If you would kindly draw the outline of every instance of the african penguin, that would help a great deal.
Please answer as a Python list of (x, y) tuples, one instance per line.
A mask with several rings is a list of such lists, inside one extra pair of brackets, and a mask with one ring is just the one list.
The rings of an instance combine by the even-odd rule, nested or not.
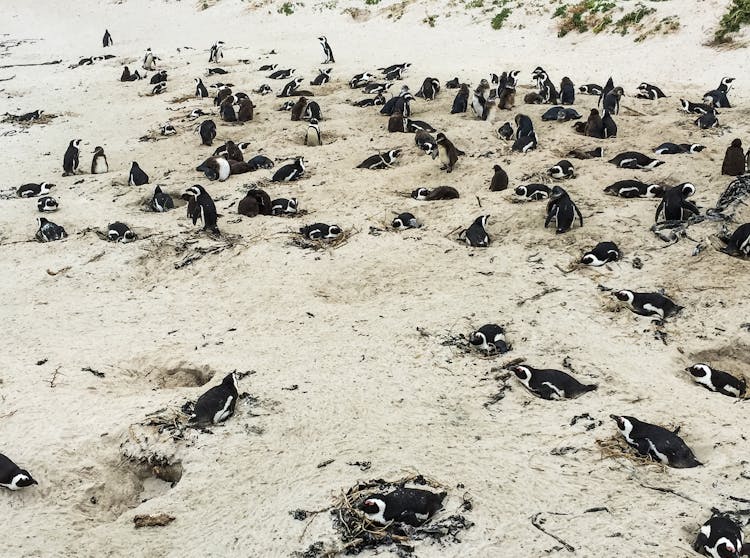
[(250, 189), (245, 196), (238, 204), (238, 213), (248, 217), (254, 217), (258, 215), (270, 215), (272, 211), (271, 206), (271, 200), (269, 195), (262, 189)]
[(136, 234), (125, 224), (121, 222), (116, 222), (108, 225), (108, 231), (107, 235), (109, 240), (115, 242), (128, 243), (134, 241), (136, 238)]
[(614, 414), (609, 416), (616, 422), (618, 429), (629, 445), (637, 450), (639, 454), (650, 457), (655, 460), (675, 468), (690, 468), (703, 465), (696, 458), (693, 452), (676, 432), (672, 432), (662, 427), (644, 422), (629, 416), (619, 416)]
[(195, 185), (188, 188), (182, 197), (189, 201), (188, 208), (188, 217), (192, 219), (194, 226), (200, 218), (203, 224), (203, 230), (209, 230), (215, 234), (219, 234), (219, 230), (217, 224), (218, 217), (215, 205), (213, 200), (206, 190), (201, 185)]
[(699, 215), (700, 211), (696, 205), (686, 199), (690, 195), (695, 191), (695, 187), (691, 183), (686, 183), (665, 190), (660, 203), (657, 208), (655, 218), (655, 222), (659, 222), (659, 217), (663, 210), (665, 220), (670, 221), (678, 221), (686, 219), (692, 214)]
[(401, 151), (399, 148), (394, 150), (390, 150), (384, 153), (374, 155), (369, 157), (357, 166), (357, 168), (376, 170), (391, 168), (400, 155)]
[(711, 558), (739, 558), (743, 555), (748, 556), (748, 548), (743, 543), (743, 535), (741, 527), (728, 516), (715, 511), (713, 516), (702, 526), (693, 544), (693, 550)]
[(329, 82), (332, 70), (332, 67), (324, 70), (319, 68), (319, 73), (309, 84), (312, 85), (318, 86)]
[(507, 173), (500, 165), (497, 164), (493, 166), (494, 172), (490, 185), (490, 191), (501, 191), (507, 189), (509, 181)]
[(658, 155), (665, 154), (678, 154), (687, 153), (691, 154), (699, 152), (705, 149), (705, 146), (698, 144), (677, 144), (669, 142), (665, 142), (656, 147), (653, 151)]
[(224, 41), (218, 41), (210, 47), (209, 58), (209, 63), (219, 63), (220, 58), (223, 58), (223, 49)]
[(713, 368), (706, 364), (698, 363), (684, 369), (691, 374), (696, 382), (708, 390), (720, 393), (731, 397), (742, 398), (746, 392), (746, 381), (743, 379), (739, 379), (729, 373)]
[(662, 197), (665, 190), (663, 186), (656, 184), (649, 184), (635, 180), (620, 180), (608, 186), (604, 189), (605, 193), (625, 198), (646, 197)]
[(26, 198), (39, 196), (40, 195), (45, 195), (49, 193), (51, 188), (55, 187), (56, 185), (45, 182), (39, 183), (41, 184), (31, 183), (25, 184), (19, 187), (16, 192), (18, 197)]
[(203, 145), (211, 146), (213, 141), (216, 136), (216, 123), (212, 120), (205, 120), (199, 125), (198, 129), (201, 139)]
[(210, 157), (196, 167), (196, 171), (203, 172), (208, 179), (213, 180), (217, 180), (221, 182), (225, 181), (231, 175), (231, 166), (227, 159), (223, 157)]
[(288, 199), (284, 198), (278, 198), (271, 201), (271, 214), (276, 216), (280, 215), (289, 214), (296, 214), (298, 210), (298, 202), (296, 198), (292, 198)]
[(32, 477), (28, 471), (19, 467), (9, 458), (3, 454), (0, 454), (0, 486), (15, 491), (27, 487), (39, 484)]
[(48, 196), (43, 196), (38, 199), (37, 204), (37, 208), (39, 212), (52, 212), (57, 210), (59, 206), (55, 198)]
[(137, 162), (133, 161), (131, 167), (129, 174), (128, 184), (132, 186), (140, 186), (149, 182), (149, 178), (147, 174), (140, 168)]
[(91, 166), (91, 174), (99, 174), (108, 172), (108, 166), (107, 159), (103, 147), (97, 146), (93, 152), (93, 156)]
[(301, 178), (305, 169), (303, 157), (297, 157), (292, 163), (281, 166), (272, 176), (272, 182), (282, 182), (295, 181)]
[(737, 138), (732, 141), (730, 145), (726, 150), (721, 169), (721, 175), (736, 176), (746, 173), (746, 166), (745, 155), (743, 151), (741, 139)]
[(599, 243), (591, 250), (584, 254), (580, 261), (581, 264), (597, 267), (605, 265), (607, 263), (617, 261), (621, 259), (621, 253), (617, 246), (614, 242), (605, 241)]
[(270, 169), (274, 167), (274, 162), (266, 156), (260, 155), (256, 155), (247, 161), (249, 165), (250, 165), (256, 169), (264, 168), (262, 169)]
[(589, 95), (600, 96), (602, 92), (603, 88), (596, 84), (586, 84), (579, 87), (579, 92), (583, 94)]
[(195, 96), (200, 98), (204, 98), (208, 97), (208, 93), (207, 89), (200, 78), (195, 78), (196, 85), (196, 89)]
[(289, 69), (277, 70), (272, 73), (268, 76), (271, 79), (286, 79), (290, 77), (294, 73), (295, 69), (291, 68)]
[(436, 139), (438, 150), (438, 154), (441, 164), (441, 170), (445, 170), (447, 173), (451, 173), (458, 159), (458, 157), (466, 154), (457, 148), (442, 132), (437, 134)]
[(78, 171), (79, 163), (79, 147), (82, 141), (81, 139), (75, 139), (70, 141), (69, 146), (68, 146), (64, 155), (63, 166), (64, 173), (63, 176), (68, 176), (73, 175)]
[(665, 98), (666, 96), (659, 87), (644, 82), (639, 85), (637, 97), (640, 98), (654, 100), (661, 98)]
[(485, 229), (487, 223), (490, 215), (483, 215), (476, 218), (470, 226), (459, 233), (458, 239), (465, 241), (468, 246), (475, 247), (489, 247), (490, 239)]
[(733, 233), (727, 242), (727, 244), (721, 251), (730, 255), (740, 255), (746, 257), (750, 256), (750, 223), (746, 223), (739, 226)]
[(526, 365), (517, 365), (510, 368), (522, 384), (533, 394), (540, 398), (550, 400), (571, 399), (590, 391), (597, 390), (597, 384), (584, 385), (565, 372), (554, 369), (536, 369)]
[(420, 225), (416, 218), (413, 214), (406, 212), (398, 215), (392, 222), (392, 227), (397, 230), (402, 230), (412, 228), (420, 228)]
[(420, 526), (430, 519), (436, 512), (442, 508), (442, 503), (447, 493), (443, 492), (439, 493), (421, 489), (400, 487), (387, 494), (375, 494), (367, 497), (361, 506), (365, 516), (371, 521), (381, 525), (385, 525), (393, 521), (407, 524), (413, 526)]
[(567, 179), (575, 177), (575, 170), (573, 165), (570, 161), (566, 160), (561, 160), (555, 165), (547, 170), (547, 174), (551, 177), (557, 179)]
[(632, 312), (644, 316), (658, 316), (662, 321), (679, 313), (684, 307), (677, 305), (669, 298), (659, 293), (638, 292), (627, 290), (618, 290), (611, 294), (621, 302), (625, 303)]
[(575, 220), (576, 213), (579, 219), (580, 226), (583, 226), (583, 218), (576, 204), (570, 198), (567, 192), (559, 186), (554, 186), (550, 194), (550, 200), (547, 205), (547, 215), (545, 221), (545, 229), (554, 218), (556, 225), (556, 234), (560, 234), (570, 230)]
[(105, 32), (103, 36), (102, 43), (105, 48), (113, 45), (113, 41), (111, 35), (107, 29), (105, 29)]
[(637, 169), (652, 169), (665, 163), (664, 161), (658, 160), (638, 152), (629, 151), (618, 154), (608, 162), (617, 166), (620, 168)]
[(506, 341), (504, 329), (500, 326), (496, 324), (485, 324), (470, 335), (469, 340), (470, 344), (487, 355), (492, 354), (502, 354), (511, 350), (510, 345)]
[(512, 125), (508, 122), (506, 122), (497, 130), (497, 134), (499, 138), (507, 141), (513, 138), (514, 132)]
[(329, 44), (325, 36), (318, 37), (318, 39), (323, 49), (324, 57), (322, 64), (335, 63), (334, 55), (333, 54), (332, 49)]
[(199, 397), (194, 406), (193, 413), (189, 421), (198, 425), (216, 424), (225, 421), (233, 415), (238, 397), (238, 379), (237, 374), (233, 372), (224, 377), (220, 385), (212, 387)]
[(310, 146), (317, 146), (322, 145), (320, 128), (317, 119), (312, 118), (309, 122), (304, 141), (305, 145)]
[(331, 240), (338, 237), (343, 233), (340, 227), (336, 225), (329, 225), (322, 223), (314, 223), (314, 224), (306, 226), (300, 228), (300, 233), (305, 237), (311, 240)]
[(165, 212), (174, 208), (174, 203), (171, 197), (162, 191), (158, 184), (155, 188), (154, 193), (150, 202), (149, 207), (155, 212)]
[(42, 217), (37, 218), (38, 228), (34, 238), (41, 242), (49, 242), (63, 239), (68, 236), (64, 228)]
[(459, 193), (455, 188), (448, 186), (440, 186), (430, 190), (423, 187), (416, 189), (411, 192), (411, 197), (419, 201), (427, 201), (446, 200), (459, 198)]
[(541, 184), (529, 184), (516, 187), (514, 191), (515, 195), (529, 201), (536, 201), (549, 198), (551, 191), (547, 185)]

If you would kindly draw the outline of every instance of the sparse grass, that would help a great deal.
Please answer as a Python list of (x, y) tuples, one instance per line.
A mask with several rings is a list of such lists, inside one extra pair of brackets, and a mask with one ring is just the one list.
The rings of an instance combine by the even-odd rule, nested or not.
[(464, 5), (468, 9), (480, 8), (484, 6), (484, 1), (482, 0), (471, 0)]
[(500, 12), (495, 15), (491, 21), (491, 25), (493, 29), (497, 30), (502, 28), (505, 22), (512, 12), (512, 9), (505, 7)]
[[(637, 2), (632, 10), (626, 12), (623, 7), (626, 3), (609, 0), (581, 0), (572, 4), (562, 3), (557, 6), (553, 13), (552, 18), (558, 18), (558, 36), (562, 37), (573, 31), (580, 33), (591, 32), (597, 34), (606, 31), (623, 35), (633, 32), (638, 33), (634, 40), (639, 42), (659, 33), (666, 34), (676, 31), (680, 26), (679, 18), (675, 16), (665, 17), (657, 21), (652, 16), (656, 13), (656, 9), (646, 5), (642, 2)], [(665, 0), (647, 0), (651, 2), (660, 2)], [(742, 0), (750, 4), (750, 0)]]
[(431, 14), (433, 15), (428, 15), (423, 19), (423, 23), (427, 23), (430, 27), (435, 27), (436, 23), (436, 21), (439, 16), (435, 14)]
[(379, 3), (381, 1), (379, 0), (365, 0), (365, 4), (368, 5), (375, 5)]
[(562, 37), (575, 30), (581, 33), (595, 29), (599, 32), (603, 30), (609, 23), (607, 17), (611, 23), (612, 18), (606, 14), (616, 7), (615, 2), (604, 0), (584, 0), (575, 4), (571, 5), (564, 4), (558, 7), (554, 13), (553, 18), (560, 17), (560, 21), (558, 25), (558, 36)]
[(633, 11), (628, 13), (614, 23), (614, 32), (624, 35), (628, 33), (631, 27), (638, 27), (643, 19), (643, 18), (656, 12), (655, 8), (651, 8), (639, 3)]
[(294, 5), (290, 2), (284, 2), (277, 10), (277, 12), (288, 16), (293, 14), (294, 12)]
[(714, 35), (714, 42), (717, 44), (729, 42), (732, 40), (729, 34), (738, 32), (743, 25), (750, 23), (750, 0), (733, 0), (732, 4), (729, 6), (728, 11), (724, 14), (719, 22), (719, 26)]

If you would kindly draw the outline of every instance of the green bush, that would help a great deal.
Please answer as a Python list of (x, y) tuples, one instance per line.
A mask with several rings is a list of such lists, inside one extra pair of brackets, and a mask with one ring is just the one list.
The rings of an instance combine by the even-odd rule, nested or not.
[(719, 27), (715, 33), (714, 40), (718, 43), (727, 42), (731, 40), (728, 35), (739, 31), (741, 26), (750, 22), (750, 0), (733, 0), (728, 10), (722, 17), (719, 23)]
[(491, 21), (492, 28), (497, 30), (502, 28), (503, 25), (512, 12), (512, 10), (508, 8), (503, 8), (500, 12), (495, 15)]

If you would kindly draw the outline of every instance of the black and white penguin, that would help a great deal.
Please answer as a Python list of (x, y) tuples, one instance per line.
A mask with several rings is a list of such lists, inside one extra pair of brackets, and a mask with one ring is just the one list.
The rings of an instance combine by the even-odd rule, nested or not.
[(255, 188), (249, 190), (244, 198), (238, 203), (238, 213), (248, 217), (254, 217), (258, 215), (271, 215), (272, 211), (271, 206), (271, 200), (269, 195), (264, 190)]
[(604, 110), (602, 116), (601, 121), (603, 129), (603, 138), (613, 138), (617, 136), (617, 131), (618, 129), (616, 124), (612, 118), (608, 110)]
[(267, 84), (262, 84), (253, 92), (257, 93), (263, 96), (272, 93), (272, 88)]
[(17, 189), (17, 197), (27, 198), (34, 197), (41, 195), (45, 195), (49, 193), (51, 188), (55, 187), (56, 185), (45, 182), (39, 184), (33, 183), (24, 184)]
[(604, 155), (604, 147), (597, 147), (591, 150), (574, 149), (568, 152), (566, 156), (577, 159), (585, 160), (595, 158), (602, 158)]
[(451, 114), (462, 113), (466, 112), (468, 110), (470, 90), (467, 84), (461, 84), (459, 91), (454, 99), (451, 110)]
[(48, 196), (43, 196), (38, 199), (37, 204), (37, 208), (39, 212), (51, 212), (56, 211), (59, 207), (58, 203), (54, 197)]
[(211, 68), (208, 68), (207, 72), (208, 76), (215, 75), (213, 74), (224, 75), (229, 73), (229, 72), (219, 67), (215, 67)]
[(211, 146), (213, 141), (216, 136), (216, 125), (214, 121), (209, 119), (202, 122), (199, 126), (198, 131), (201, 137), (201, 140), (203, 145)]
[(292, 68), (288, 69), (276, 70), (268, 76), (271, 79), (288, 79), (295, 71), (295, 69)]
[(168, 122), (161, 126), (160, 131), (162, 136), (169, 136), (174, 135), (178, 132), (177, 131), (173, 125)]
[(661, 98), (665, 98), (666, 96), (659, 87), (644, 82), (639, 85), (638, 90), (637, 98), (647, 99), (654, 100)]
[(663, 161), (652, 158), (647, 155), (638, 152), (629, 151), (618, 154), (607, 162), (615, 165), (620, 168), (637, 169), (653, 169), (665, 163)]
[(298, 157), (292, 163), (281, 166), (272, 176), (272, 182), (282, 182), (295, 181), (301, 178), (305, 169), (303, 157)]
[(745, 155), (743, 151), (741, 139), (735, 138), (727, 149), (722, 163), (721, 174), (731, 176), (737, 176), (745, 173), (746, 167)]
[(366, 72), (356, 74), (350, 79), (349, 84), (349, 88), (358, 88), (362, 87), (376, 78), (374, 75)]
[(609, 417), (615, 420), (618, 429), (629, 445), (637, 450), (639, 454), (650, 457), (654, 460), (675, 468), (690, 468), (703, 465), (696, 458), (693, 452), (676, 432), (669, 431), (663, 427), (644, 422), (629, 416), (619, 416), (614, 414)]
[(266, 64), (261, 66), (258, 70), (259, 71), (274, 71), (278, 66), (278, 64)]
[(716, 108), (732, 108), (727, 95), (735, 78), (729, 77), (723, 77), (718, 88), (705, 93), (703, 98), (706, 103)]
[(567, 192), (562, 188), (558, 186), (554, 186), (550, 194), (550, 200), (547, 205), (547, 215), (545, 221), (545, 229), (554, 218), (556, 225), (556, 234), (560, 234), (570, 230), (575, 220), (576, 213), (579, 219), (580, 226), (583, 226), (583, 218), (577, 206), (570, 198)]
[(104, 48), (108, 47), (113, 45), (113, 40), (110, 33), (106, 28), (103, 36), (102, 43)]
[(381, 94), (377, 94), (375, 97), (362, 99), (353, 103), (353, 106), (360, 107), (367, 107), (385, 105), (386, 102), (385, 97)]
[(183, 197), (189, 201), (188, 208), (188, 217), (192, 219), (194, 226), (200, 218), (203, 224), (203, 230), (209, 230), (216, 234), (220, 233), (216, 222), (218, 217), (215, 205), (213, 200), (206, 190), (201, 185), (194, 185), (187, 189)]
[(422, 130), (415, 131), (415, 143), (421, 150), (434, 159), (437, 157), (437, 145), (436, 141), (429, 132)]
[(151, 91), (152, 95), (157, 95), (165, 92), (167, 88), (167, 83), (164, 81), (157, 84), (153, 87)]
[(247, 161), (247, 163), (256, 169), (270, 169), (274, 167), (274, 162), (269, 158), (265, 156), (261, 155), (256, 155)]
[(500, 326), (496, 324), (485, 324), (477, 330), (472, 333), (469, 338), (469, 342), (472, 346), (488, 355), (491, 354), (503, 354), (509, 352), (511, 348), (506, 339), (504, 329)]
[(209, 114), (207, 113), (201, 109), (194, 109), (188, 114), (188, 118), (194, 119), (202, 116), (206, 116)]
[(308, 146), (318, 146), (322, 145), (320, 128), (317, 119), (312, 118), (314, 119), (310, 119), (308, 127), (306, 133), (304, 143)]
[(223, 51), (224, 41), (218, 41), (210, 47), (209, 58), (209, 63), (219, 63), (220, 59), (223, 58)]
[(205, 98), (209, 97), (207, 89), (200, 78), (195, 78), (196, 88), (195, 96), (201, 98)]
[(501, 191), (507, 189), (509, 181), (507, 173), (500, 165), (496, 164), (493, 168), (494, 172), (490, 185), (490, 191)]
[(570, 105), (574, 104), (575, 100), (575, 88), (573, 83), (571, 79), (567, 76), (562, 78), (560, 88), (560, 100), (561, 104), (566, 105)]
[(583, 255), (580, 261), (581, 264), (597, 267), (602, 266), (608, 263), (620, 260), (622, 255), (617, 245), (613, 242), (605, 241), (597, 244), (594, 248)]
[(451, 173), (459, 157), (466, 154), (464, 152), (456, 148), (454, 144), (441, 132), (436, 135), (436, 142), (438, 149), (438, 154), (441, 164), (441, 170)]
[(743, 544), (743, 535), (741, 527), (727, 515), (715, 512), (713, 516), (702, 526), (693, 544), (693, 550), (705, 556), (712, 558), (740, 558), (740, 556), (748, 556), (749, 547)]
[(363, 89), (364, 93), (369, 94), (374, 94), (383, 93), (387, 91), (393, 84), (389, 82), (383, 83), (369, 83), (364, 85)]
[(557, 106), (553, 106), (544, 113), (541, 118), (544, 121), (553, 121), (564, 122), (581, 119), (583, 117), (574, 109), (569, 107)]
[(108, 231), (107, 235), (109, 240), (115, 242), (128, 243), (136, 240), (136, 234), (131, 230), (129, 226), (121, 222), (116, 222), (108, 225)]
[(75, 175), (79, 167), (79, 147), (82, 141), (81, 139), (73, 139), (69, 144), (64, 155), (63, 166), (64, 171), (63, 176)]
[(442, 508), (442, 503), (447, 493), (443, 492), (439, 493), (421, 489), (400, 487), (387, 494), (378, 494), (370, 496), (362, 503), (361, 507), (368, 520), (381, 525), (386, 525), (392, 522), (399, 522), (414, 526), (421, 526), (427, 521), (438, 511)]
[(221, 182), (225, 181), (231, 175), (231, 166), (227, 159), (223, 157), (209, 157), (198, 166), (196, 167), (196, 171), (204, 173), (209, 180), (217, 180)]
[(636, 292), (628, 290), (618, 290), (611, 294), (621, 302), (625, 303), (632, 312), (644, 316), (658, 316), (662, 321), (679, 313), (684, 307), (678, 305), (667, 297), (659, 293)]
[(698, 363), (684, 369), (691, 374), (696, 382), (708, 390), (720, 393), (731, 397), (740, 398), (744, 397), (747, 385), (745, 379), (739, 379), (729, 373), (713, 368), (705, 363)]
[(331, 240), (339, 237), (342, 233), (342, 229), (336, 225), (329, 225), (322, 223), (314, 223), (314, 224), (306, 226), (300, 228), (300, 233), (305, 237), (311, 240)]
[(694, 123), (701, 129), (705, 129), (714, 128), (719, 126), (719, 122), (718, 118), (715, 113), (708, 112), (703, 114), (696, 119)]
[(39, 242), (49, 242), (63, 239), (68, 236), (64, 228), (42, 217), (37, 218), (38, 228), (35, 237)]
[(425, 187), (418, 188), (411, 192), (411, 197), (418, 201), (431, 201), (455, 199), (460, 197), (459, 193), (455, 188), (448, 186), (440, 186), (433, 189), (423, 188)]
[(137, 162), (133, 161), (131, 167), (129, 174), (128, 183), (131, 186), (140, 186), (149, 182), (149, 178), (147, 174), (140, 168)]
[(733, 233), (727, 242), (727, 244), (721, 251), (730, 255), (740, 255), (746, 257), (750, 256), (750, 223), (746, 223), (739, 226)]
[(397, 70), (406, 71), (411, 65), (411, 63), (406, 62), (404, 63), (399, 63), (390, 65), (386, 67), (381, 67), (376, 69), (384, 74), (388, 74), (393, 72)]
[(446, 80), (445, 87), (447, 89), (458, 89), (460, 86), (459, 79), (460, 78), (456, 77), (452, 79), (447, 81)]
[(704, 103), (695, 103), (688, 101), (684, 99), (680, 99), (680, 109), (687, 113), (698, 114), (702, 115), (709, 113), (716, 113), (716, 109), (711, 105)]
[(587, 385), (580, 382), (565, 372), (554, 369), (536, 369), (526, 365), (515, 365), (510, 368), (522, 384), (533, 394), (540, 398), (549, 400), (572, 399), (590, 391), (596, 390), (598, 386), (594, 384)]
[(319, 68), (319, 74), (309, 83), (312, 85), (318, 86), (329, 82), (331, 78), (332, 67), (324, 70)]
[(167, 71), (165, 70), (161, 70), (153, 75), (150, 79), (150, 84), (152, 85), (156, 85), (160, 83), (168, 81), (167, 80)]
[(649, 184), (635, 180), (620, 180), (608, 186), (604, 189), (605, 193), (625, 198), (645, 197), (649, 198), (653, 197), (657, 197), (661, 198), (664, 194), (665, 188), (657, 184)]
[(220, 105), (220, 118), (225, 122), (237, 122), (237, 115), (233, 105), (231, 101), (227, 101)]
[(440, 89), (440, 81), (436, 78), (428, 77), (424, 79), (424, 80), (419, 90), (415, 95), (416, 97), (420, 97), (426, 100), (434, 100), (436, 96)]
[(237, 374), (233, 372), (224, 377), (220, 385), (211, 388), (199, 397), (194, 406), (193, 413), (188, 421), (200, 425), (218, 424), (230, 418), (234, 413), (236, 404), (238, 397), (238, 379)]
[(395, 150), (390, 150), (384, 153), (380, 153), (369, 157), (359, 164), (356, 168), (375, 170), (379, 170), (392, 167), (397, 160), (401, 153), (401, 149), (393, 149)]
[(613, 78), (610, 76), (604, 86), (597, 102), (597, 108), (601, 104), (602, 100), (615, 88)]
[(308, 120), (315, 119), (320, 122), (322, 119), (321, 111), (320, 107), (317, 102), (313, 101), (309, 101), (305, 106), (301, 118), (304, 120)]
[(276, 216), (288, 214), (289, 215), (298, 213), (298, 202), (296, 198), (292, 198), (288, 199), (284, 198), (273, 199), (271, 203), (271, 214)]
[(323, 64), (335, 63), (334, 55), (333, 54), (332, 49), (329, 44), (325, 35), (317, 38), (318, 39), (323, 49), (324, 57)]
[(515, 195), (528, 201), (537, 201), (549, 198), (550, 196), (551, 190), (547, 185), (536, 183), (534, 184), (522, 185), (515, 188), (514, 193)]
[(472, 96), (471, 105), (473, 111), (478, 119), (486, 120), (488, 115), (487, 104), (488, 102), (484, 95), (485, 92), (489, 87), (486, 80), (482, 80), (480, 86), (475, 89)]
[(148, 71), (152, 71), (155, 70), (155, 63), (157, 59), (152, 52), (151, 48), (147, 48), (142, 64), (142, 68)]
[(685, 153), (692, 154), (705, 150), (705, 146), (698, 144), (677, 144), (670, 142), (665, 142), (656, 147), (653, 151), (658, 155), (665, 154), (681, 154)]
[(686, 219), (692, 214), (699, 215), (700, 211), (696, 205), (686, 199), (690, 195), (695, 191), (695, 187), (689, 183), (666, 189), (657, 208), (655, 218), (655, 222), (659, 222), (659, 216), (663, 210), (665, 220), (670, 221), (678, 221)]
[(515, 151), (520, 151), (524, 153), (536, 147), (537, 145), (537, 141), (532, 120), (529, 116), (522, 114), (517, 114), (515, 118), (516, 128), (516, 140), (511, 149)]
[(597, 96), (601, 96), (603, 90), (602, 86), (595, 84), (587, 84), (579, 86), (579, 92), (583, 94)]
[(412, 228), (420, 228), (420, 225), (415, 216), (412, 213), (406, 212), (398, 215), (392, 222), (392, 227), (397, 230), (402, 230)]
[(3, 454), (0, 454), (0, 486), (15, 491), (27, 487), (39, 484), (32, 477), (28, 471), (19, 467), (9, 458)]
[(490, 215), (483, 215), (476, 218), (472, 224), (466, 229), (462, 230), (459, 234), (458, 240), (464, 240), (468, 246), (475, 247), (485, 247), (489, 246), (490, 240), (485, 228)]
[(294, 95), (296, 91), (303, 82), (303, 77), (298, 77), (293, 79), (286, 83), (277, 97), (288, 97)]
[(561, 160), (555, 165), (551, 167), (547, 170), (547, 174), (551, 177), (557, 179), (569, 179), (575, 177), (575, 170), (573, 165), (570, 161), (566, 160)]
[(91, 166), (91, 174), (99, 174), (108, 172), (108, 166), (107, 159), (103, 147), (97, 146), (93, 152), (93, 156)]
[(148, 206), (155, 212), (165, 212), (174, 208), (174, 203), (170, 195), (163, 192), (158, 184), (155, 188), (154, 193)]

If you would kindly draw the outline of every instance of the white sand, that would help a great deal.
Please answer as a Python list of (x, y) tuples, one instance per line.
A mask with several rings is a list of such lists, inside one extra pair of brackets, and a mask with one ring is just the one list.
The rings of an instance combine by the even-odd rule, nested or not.
[[(5, 556), (286, 556), (319, 540), (334, 543), (334, 531), (325, 512), (308, 524), (291, 518), (289, 510), (325, 508), (335, 494), (361, 480), (420, 472), (449, 486), (448, 513), (467, 491), (475, 504), (462, 543), (443, 548), (419, 542), (417, 556), (567, 556), (572, 554), (530, 525), (531, 515), (546, 511), (546, 528), (573, 546), (578, 556), (690, 557), (690, 543), (712, 508), (748, 507), (727, 498), (748, 495), (747, 406), (696, 387), (682, 368), (700, 359), (740, 374), (750, 369), (750, 336), (739, 325), (749, 320), (747, 264), (709, 248), (694, 258), (690, 239), (668, 247), (649, 232), (657, 202), (609, 198), (601, 190), (615, 180), (636, 177), (670, 185), (689, 180), (697, 185), (696, 204), (711, 208), (729, 181), (719, 173), (724, 150), (733, 137), (748, 138), (747, 50), (717, 50), (703, 46), (727, 1), (672, 0), (657, 5), (664, 14), (681, 14), (680, 33), (640, 43), (614, 35), (555, 37), (554, 21), (516, 10), (502, 32), (459, 15), (439, 18), (434, 29), (420, 22), (428, 14), (441, 13), (440, 2), (413, 3), (398, 22), (387, 18), (387, 2), (359, 22), (340, 12), (350, 2), (330, 12), (308, 5), (289, 17), (276, 13), (277, 2), (258, 8), (232, 0), (199, 12), (194, 2), (6, 2), (3, 39), (40, 39), (11, 50), (0, 65), (63, 59), (62, 65), (1, 69), (3, 111), (18, 113), (41, 108), (60, 117), (2, 138), (4, 190), (27, 182), (52, 181), (62, 209), (50, 217), (71, 234), (64, 243), (27, 243), (36, 230), (35, 199), (0, 200), (0, 242), (5, 360), (0, 376), (0, 451), (30, 470), (40, 485), (18, 493), (0, 493), (0, 535)], [(291, 122), (275, 96), (253, 96), (257, 118), (243, 127), (218, 123), (218, 141), (246, 141), (275, 160), (303, 154), (309, 163), (307, 177), (293, 185), (262, 184), (272, 197), (295, 196), (310, 214), (300, 219), (236, 218), (236, 204), (250, 184), (271, 177), (267, 170), (212, 184), (193, 170), (213, 149), (201, 146), (193, 123), (182, 118), (194, 107), (214, 111), (211, 100), (170, 101), (194, 92), (193, 77), (204, 76), (210, 43), (224, 39), (227, 76), (203, 77), (205, 84), (228, 80), (247, 93), (264, 83), (282, 87), (255, 69), (273, 61), (313, 79), (322, 58), (317, 35), (326, 34), (335, 52), (334, 82), (322, 88), (324, 147), (302, 146), (305, 122)], [(522, 69), (517, 110), (493, 114), (491, 123), (449, 113), (454, 91), (442, 90), (435, 103), (414, 102), (414, 117), (432, 123), (468, 153), (449, 176), (415, 149), (411, 134), (387, 134), (387, 118), (346, 104), (365, 95), (346, 86), (352, 74), (405, 60), (413, 64), (404, 81), (415, 91), (427, 75), (476, 83), (491, 72)], [(709, 148), (695, 156), (663, 156), (667, 163), (650, 174), (619, 170), (601, 160), (576, 162), (579, 177), (564, 184), (585, 215), (585, 226), (562, 235), (543, 228), (544, 204), (512, 204), (511, 192), (489, 193), (492, 164), (502, 163), (515, 187), (555, 163), (571, 148), (604, 145), (608, 155), (631, 149), (648, 152), (663, 141), (703, 143)], [(566, 74), (578, 85), (613, 78), (632, 96), (641, 80), (657, 84), (671, 97), (654, 103), (627, 97), (622, 103), (646, 115), (621, 112), (616, 140), (596, 141), (573, 134), (569, 124), (542, 123), (538, 117), (549, 107), (520, 105), (535, 65), (545, 66), (556, 83)], [(175, 445), (134, 425), (159, 408), (182, 406), (233, 369), (256, 371), (240, 384), (260, 402), (240, 405), (227, 425)], [(662, 425), (676, 425), (705, 467), (678, 471), (602, 457), (596, 442), (616, 433), (609, 413), (627, 414)], [(185, 219), (183, 206), (166, 215), (141, 211), (157, 182), (176, 197), (191, 184), (202, 183), (218, 203), (222, 233), (241, 237), (237, 245), (176, 271), (185, 241), (216, 245)], [(484, 408), (499, 386), (492, 368), (520, 356), (536, 367), (560, 368), (567, 356), (579, 380), (599, 383), (599, 390), (574, 401), (552, 402), (533, 398), (512, 378), (504, 400)], [(665, 291), (687, 309), (665, 326), (667, 345), (656, 339), (651, 321), (617, 308), (597, 286)], [(739, 78), (730, 96), (738, 108), (722, 111), (720, 131), (700, 132), (677, 107), (680, 96), (697, 101), (726, 74)], [(489, 321), (505, 325), (514, 350), (504, 358), (489, 361), (440, 344)], [(289, 245), (293, 230), (316, 221), (335, 223), (356, 234), (336, 250), (311, 252)], [(512, 154), (494, 131), (518, 112), (532, 115), (541, 147), (528, 155)], [(172, 489), (122, 457), (141, 439), (144, 451), (182, 462), (183, 479)], [(168, 93), (150, 98), (148, 82), (119, 83), (122, 64), (138, 69), (146, 47), (152, 48), (169, 74)], [(61, 178), (64, 148), (73, 137), (85, 139), (81, 165), (86, 170), (94, 145), (105, 146), (110, 173)], [(601, 239), (618, 242), (626, 260), (600, 269), (560, 272)], [(490, 249), (468, 249), (445, 235), (489, 213)], [(132, 245), (109, 244), (82, 230), (124, 220), (143, 238)], [(377, 173), (352, 168), (379, 149), (405, 148), (398, 167)], [(462, 199), (424, 204), (401, 196), (417, 187), (457, 186)], [(401, 211), (413, 211), (426, 226), (417, 231), (368, 235)], [(133, 529), (136, 514), (165, 512), (177, 517), (167, 528)], [(152, 143), (137, 140), (170, 119), (179, 135)], [(133, 159), (151, 176), (151, 184), (137, 188), (125, 185)], [(118, 58), (73, 70), (67, 65), (104, 51)], [(719, 226), (711, 221), (689, 229), (692, 239), (707, 241)], [(589, 412), (597, 428), (586, 431), (587, 420), (570, 427), (572, 417)], [(579, 96), (575, 107), (586, 116), (596, 98)], [(114, 48), (100, 48), (105, 26), (114, 37)], [(692, 500), (641, 487), (669, 487)], [(735, 216), (738, 224), (750, 220), (745, 206)], [(346, 464), (370, 460), (368, 472)], [(213, 375), (202, 388), (193, 378)], [(518, 305), (549, 288), (556, 291)], [(609, 512), (583, 513), (603, 505)], [(100, 379), (82, 367), (106, 373)]]

